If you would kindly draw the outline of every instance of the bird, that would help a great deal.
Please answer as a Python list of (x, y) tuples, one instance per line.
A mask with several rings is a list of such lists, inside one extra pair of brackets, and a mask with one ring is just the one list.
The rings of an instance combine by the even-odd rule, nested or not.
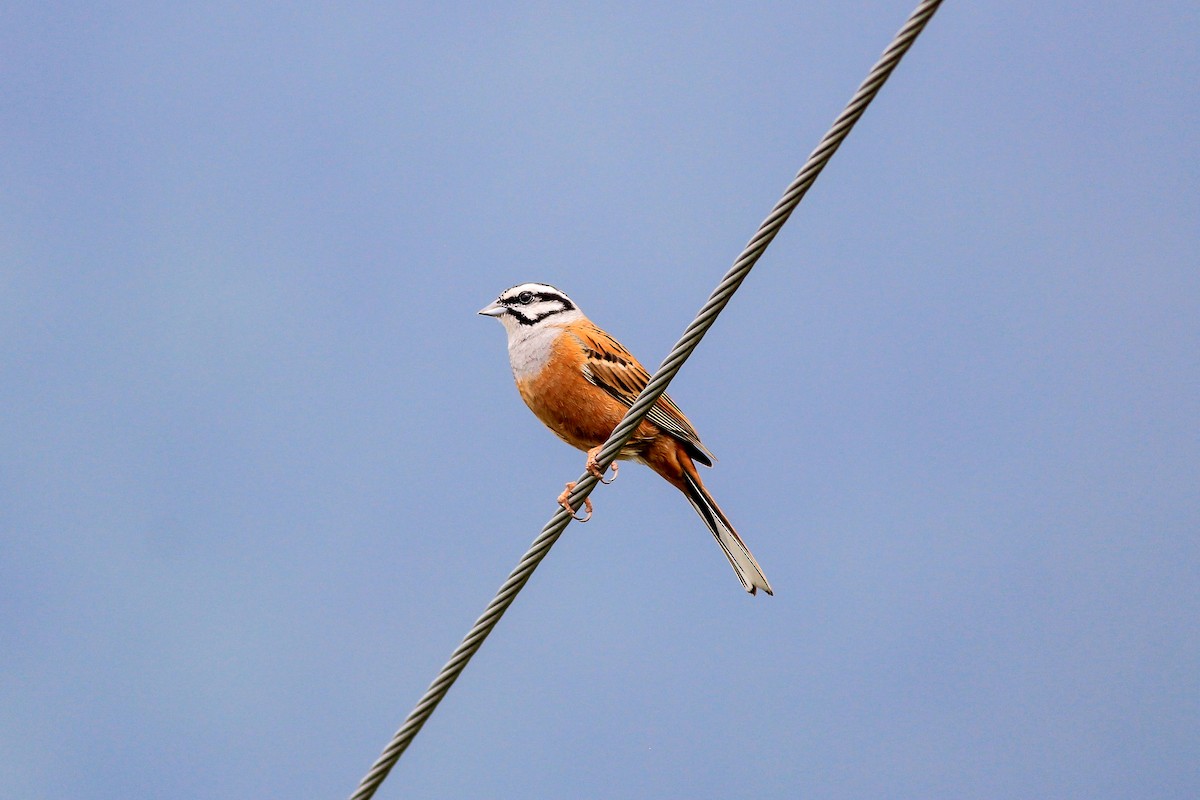
[[(565, 293), (545, 283), (522, 283), (507, 290), (477, 313), (498, 319), (506, 330), (510, 364), (519, 394), (538, 419), (563, 441), (588, 453), (587, 470), (603, 481), (596, 459), (600, 449), (651, 378), (639, 361), (617, 340), (590, 320)], [(721, 547), (744, 589), (753, 596), (760, 589), (770, 596), (774, 593), (760, 566), (702, 481), (695, 462), (711, 467), (714, 457), (701, 441), (692, 424), (668, 395), (661, 395), (616, 458), (643, 463), (685, 495)], [(558, 503), (574, 514), (567, 498), (574, 484), (568, 484)], [(584, 502), (591, 517), (590, 499)]]

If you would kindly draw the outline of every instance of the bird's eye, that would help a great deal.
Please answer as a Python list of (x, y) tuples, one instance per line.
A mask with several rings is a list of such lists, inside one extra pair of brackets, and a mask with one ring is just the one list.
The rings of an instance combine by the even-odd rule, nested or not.
[(532, 293), (528, 291), (524, 291), (519, 294), (517, 298), (518, 302), (522, 304), (528, 304), (532, 301), (533, 297)]

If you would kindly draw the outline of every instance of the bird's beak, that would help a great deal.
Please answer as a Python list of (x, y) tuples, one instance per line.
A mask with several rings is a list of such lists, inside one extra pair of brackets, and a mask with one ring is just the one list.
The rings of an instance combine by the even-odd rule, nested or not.
[(502, 315), (506, 312), (506, 308), (497, 301), (486, 306), (477, 313), (481, 315), (493, 317), (498, 317)]

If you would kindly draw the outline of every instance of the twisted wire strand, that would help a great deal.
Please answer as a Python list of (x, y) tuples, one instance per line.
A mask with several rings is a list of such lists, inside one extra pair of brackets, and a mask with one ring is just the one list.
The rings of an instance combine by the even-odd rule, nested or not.
[[(731, 267), (600, 450), (596, 461), (603, 471), (609, 466), (696, 347), (868, 106), (943, 0), (923, 0), (914, 10), (809, 158)], [(574, 517), (564, 509), (559, 509), (543, 528), (530, 547), (371, 768), (349, 800), (369, 800), (483, 642)], [(597, 485), (597, 478), (586, 471), (578, 480), (568, 502), (577, 509)]]

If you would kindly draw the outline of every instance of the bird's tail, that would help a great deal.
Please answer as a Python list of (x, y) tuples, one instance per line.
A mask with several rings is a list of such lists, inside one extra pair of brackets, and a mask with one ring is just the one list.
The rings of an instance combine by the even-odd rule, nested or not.
[(693, 470), (684, 470), (683, 479), (684, 494), (708, 527), (721, 547), (745, 590), (753, 595), (760, 587), (767, 595), (773, 595), (773, 591), (761, 568), (732, 525), (703, 485)]

